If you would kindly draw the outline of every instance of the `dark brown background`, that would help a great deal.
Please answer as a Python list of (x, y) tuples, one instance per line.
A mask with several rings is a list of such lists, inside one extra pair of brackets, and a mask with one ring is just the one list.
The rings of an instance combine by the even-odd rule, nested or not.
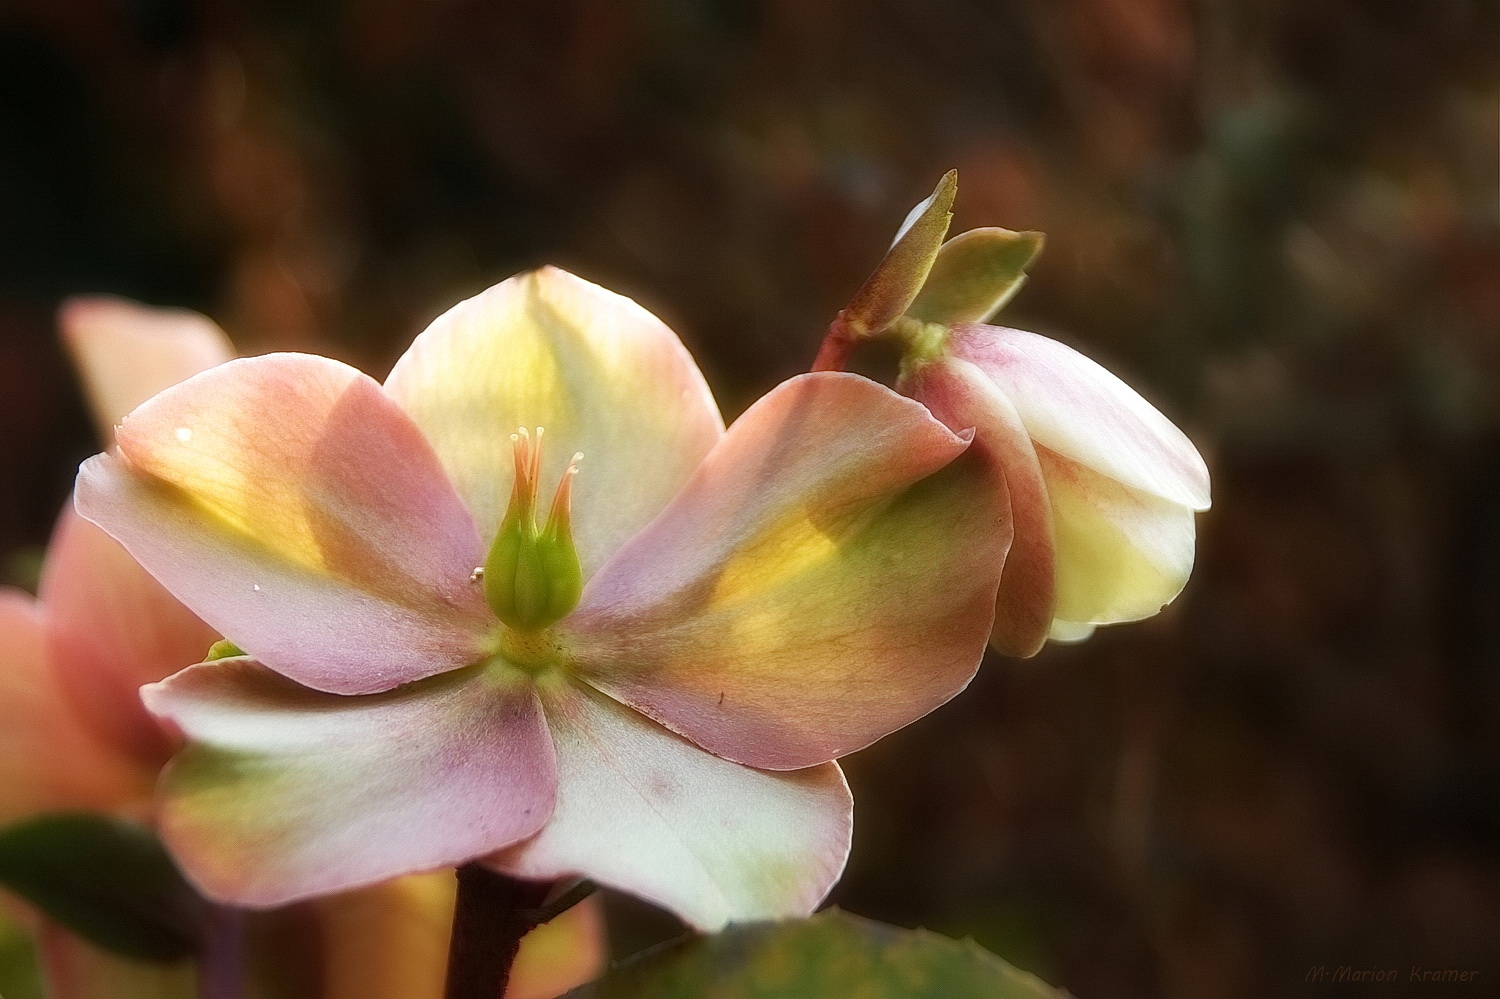
[[(101, 290), (209, 311), (247, 351), (298, 346), (340, 354), (380, 375), (423, 323), (455, 300), (524, 267), (551, 260), (638, 298), (683, 334), (731, 413), (812, 358), (822, 327), (863, 278), (907, 209), (952, 165), (962, 176), (955, 231), (983, 223), (1046, 230), (1049, 247), (1007, 320), (1071, 342), (1122, 374), (1194, 436), (1214, 471), (1215, 508), (1201, 519), (1200, 563), (1185, 596), (1162, 617), (1021, 663), (994, 660), (955, 704), (848, 762), (859, 805), (855, 854), (836, 901), (874, 918), (965, 934), (1087, 999), (1427, 994), (1434, 987), (1304, 986), (1309, 966), (1454, 966), (1500, 983), (1500, 22), (1495, 2), (1360, 0), (1059, 0), (531, 2), (239, 2), (12, 0), (0, 6), (0, 543), (22, 579), (93, 439), (50, 318), (62, 295)], [(618, 906), (621, 949), (667, 930), (635, 906)]]

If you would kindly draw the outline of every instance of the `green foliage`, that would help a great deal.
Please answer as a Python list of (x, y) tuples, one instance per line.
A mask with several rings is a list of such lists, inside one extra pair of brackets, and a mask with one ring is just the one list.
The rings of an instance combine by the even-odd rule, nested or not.
[(947, 241), (939, 251), (926, 281), (906, 314), (924, 322), (947, 324), (986, 321), (1013, 297), (1025, 281), (1025, 271), (1042, 249), (1043, 235), (1038, 232), (1015, 232), (1000, 228), (988, 227), (968, 231)]
[(43, 999), (44, 993), (35, 949), (26, 934), (0, 914), (0, 995), (8, 999)]
[(713, 936), (696, 937), (657, 949), (621, 965), (601, 979), (569, 994), (568, 999), (807, 999), (811, 997), (856, 997), (860, 999), (1065, 999), (1067, 995), (1012, 967), (970, 941), (956, 941), (921, 930), (908, 932), (831, 909), (806, 920), (735, 926)]
[(31, 903), (49, 918), (103, 949), (141, 960), (170, 961), (188, 957), (196, 951), (209, 904), (184, 880), (154, 834), (136, 824), (93, 814), (55, 814), (29, 819), (0, 831), (0, 883)]

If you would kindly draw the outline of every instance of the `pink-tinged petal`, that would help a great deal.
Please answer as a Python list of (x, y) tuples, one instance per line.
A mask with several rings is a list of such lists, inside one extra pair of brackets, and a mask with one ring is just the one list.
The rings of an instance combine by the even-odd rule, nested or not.
[(1132, 488), (1039, 446), (1038, 455), (1051, 498), (1057, 558), (1057, 614), (1064, 637), (1072, 637), (1089, 625), (1133, 621), (1152, 616), (1180, 593), (1192, 569), (1195, 539), (1194, 512), (1189, 508)]
[(164, 775), (159, 830), (187, 874), (211, 897), (242, 906), (269, 907), (464, 862), (529, 837), (545, 824), (552, 810), (556, 777), (552, 747), (539, 705), (525, 677), (474, 670), (445, 674), (386, 693), (347, 698), (309, 690), (244, 657), (198, 665), (142, 691), (149, 710), (180, 728), (190, 743)]
[[(415, 875), (323, 899), (315, 903), (324, 952), (323, 999), (442, 999), (457, 883), (451, 870)], [(553, 999), (599, 975), (607, 958), (602, 913), (597, 899), (589, 899), (525, 936), (513, 967), (505, 999)]]
[(165, 963), (139, 961), (122, 957), (99, 949), (57, 926), (45, 923), (37, 937), (39, 956), (50, 999), (194, 999), (198, 996), (196, 967), (192, 961)]
[(57, 679), (83, 723), (107, 745), (153, 775), (167, 761), (174, 747), (140, 702), (138, 689), (201, 660), (219, 635), (187, 610), (100, 528), (79, 516), (69, 505), (61, 517), (50, 544), (41, 585), (41, 602), (45, 606), (48, 649)]
[(738, 420), (670, 507), (618, 552), (590, 583), (575, 614), (564, 623), (575, 659), (590, 682), (719, 755), (748, 765), (780, 770), (807, 767), (852, 752), (927, 713), (965, 687), (979, 665), (994, 612), (995, 593), (1011, 532), (999, 474), (919, 404), (855, 374), (824, 373), (796, 377), (772, 391)]
[(1138, 490), (1198, 511), (1210, 506), (1208, 470), (1195, 447), (1177, 427), (1125, 383), (1097, 363), (1055, 340), (1020, 330), (974, 324), (953, 327), (951, 344), (953, 353), (978, 365), (1013, 403), (1032, 438), (1042, 446)]
[(119, 455), (95, 456), (80, 471), (76, 495), (79, 512), (105, 529), (190, 608), (222, 634), (279, 672), (316, 689), (349, 694), (373, 692), (479, 661), (491, 615), (470, 575), (484, 557), (472, 521), (420, 431), (371, 379), (345, 365), (318, 356), (282, 354), (229, 362), (169, 389), (131, 414), (118, 431)]
[(1053, 529), (1049, 498), (1036, 451), (1014, 407), (979, 368), (959, 358), (946, 358), (943, 362), (921, 365), (904, 376), (897, 388), (928, 406), (935, 416), (956, 431), (974, 429), (972, 449), (994, 463), (1001, 472), (1015, 532), (1001, 577), (990, 644), (1003, 654), (1019, 657), (1033, 656), (1048, 640), (1056, 598)]
[(548, 495), (575, 453), (584, 454), (574, 491), (573, 531), (586, 577), (665, 506), (724, 431), (717, 407), (696, 364), (671, 329), (634, 302), (557, 268), (547, 267), (512, 278), (452, 308), (421, 334), (391, 372), (385, 386), (432, 442), (486, 540), (493, 538), (510, 498), (514, 474), (509, 438), (520, 427), (545, 429), (541, 481)]
[(71, 705), (58, 686), (47, 662), (43, 618), (38, 604), (26, 593), (0, 588), (0, 826), (40, 812), (76, 809), (112, 809), (145, 799), (150, 794), (150, 777), (111, 753), (80, 724)]
[(728, 922), (809, 915), (842, 873), (848, 854), (852, 824), (852, 798), (836, 763), (788, 773), (761, 772), (715, 757), (598, 692), (562, 680), (540, 691), (557, 750), (559, 786), (556, 813), (538, 836), (489, 860), (496, 869), (524, 878), (551, 879), (581, 875), (657, 903), (701, 930), (715, 930)]
[(233, 348), (223, 331), (205, 316), (188, 310), (152, 308), (114, 297), (80, 297), (66, 300), (58, 315), (61, 332), (81, 375), (103, 441), (112, 440), (114, 428), (125, 415), (156, 393), (199, 372), (233, 358)]

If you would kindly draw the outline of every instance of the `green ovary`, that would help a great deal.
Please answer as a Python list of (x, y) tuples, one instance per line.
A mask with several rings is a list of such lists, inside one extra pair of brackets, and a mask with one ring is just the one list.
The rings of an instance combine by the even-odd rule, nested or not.
[(576, 454), (562, 476), (545, 526), (537, 527), (536, 505), (542, 434), (538, 429), (535, 442), (524, 429), (512, 437), (515, 459), (515, 481), (509, 505), (482, 570), (485, 598), (501, 622), (514, 631), (525, 633), (540, 631), (562, 619), (577, 605), (583, 584), (580, 561), (571, 535), (571, 485), (581, 455)]

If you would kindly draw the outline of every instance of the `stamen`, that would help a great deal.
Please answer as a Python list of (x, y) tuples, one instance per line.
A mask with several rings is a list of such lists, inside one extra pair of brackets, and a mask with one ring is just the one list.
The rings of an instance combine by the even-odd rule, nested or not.
[(547, 521), (546, 531), (553, 534), (564, 533), (571, 534), (571, 506), (573, 482), (579, 471), (579, 463), (583, 457), (582, 452), (576, 452), (562, 474), (557, 487)]

